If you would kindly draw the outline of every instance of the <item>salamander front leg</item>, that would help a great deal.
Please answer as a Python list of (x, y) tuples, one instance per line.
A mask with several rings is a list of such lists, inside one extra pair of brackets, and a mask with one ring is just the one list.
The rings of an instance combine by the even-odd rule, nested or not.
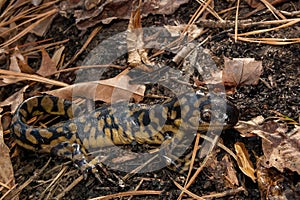
[(99, 163), (95, 163), (95, 160), (89, 161), (88, 160), (81, 150), (81, 148), (80, 144), (74, 143), (72, 144), (68, 142), (63, 142), (52, 148), (51, 153), (52, 154), (60, 157), (67, 158), (73, 161), (74, 165), (78, 168), (79, 168), (83, 175), (86, 180), (88, 173), (92, 173), (101, 183), (100, 178), (98, 171), (96, 167)]

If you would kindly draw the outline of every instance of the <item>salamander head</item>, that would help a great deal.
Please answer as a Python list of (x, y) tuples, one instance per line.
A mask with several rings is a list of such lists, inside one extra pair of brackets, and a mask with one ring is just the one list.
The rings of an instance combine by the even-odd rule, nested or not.
[[(237, 107), (227, 100), (226, 99), (216, 95), (206, 95), (206, 100), (200, 102), (199, 109), (200, 113), (199, 124), (199, 129), (202, 130), (206, 130), (210, 127), (213, 129), (225, 129), (232, 128), (238, 121), (239, 115), (239, 111)], [(202, 95), (200, 98), (204, 98)]]

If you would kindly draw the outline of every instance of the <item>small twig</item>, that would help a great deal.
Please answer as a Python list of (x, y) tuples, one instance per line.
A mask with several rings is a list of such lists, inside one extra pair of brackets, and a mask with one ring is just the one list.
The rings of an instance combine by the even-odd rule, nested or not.
[(178, 183), (174, 180), (173, 181), (173, 182), (177, 188), (178, 187), (182, 192), (182, 194), (185, 193), (192, 197), (193, 198), (199, 200), (205, 200), (205, 199), (193, 193), (188, 190), (186, 189), (188, 188), (183, 187)]
[(56, 199), (60, 199), (65, 196), (65, 194), (71, 190), (79, 183), (84, 179), (83, 175), (80, 176), (76, 179), (68, 186), (58, 195), (55, 197), (53, 198)]
[[(39, 200), (43, 199), (47, 191), (49, 190), (49, 195), (55, 185), (57, 184), (59, 179), (61, 179), (62, 176), (68, 168), (68, 166), (64, 166), (62, 169), (56, 176), (48, 186), (44, 190), (39, 197)], [(47, 197), (46, 199), (48, 199)]]
[(28, 27), (27, 27), (19, 33), (7, 41), (1, 44), (0, 45), (1, 48), (8, 46), (15, 42), (32, 30), (35, 27), (43, 21), (49, 17), (55, 14), (58, 10), (55, 8), (51, 10), (41, 14), (34, 18), (32, 19), (38, 19), (37, 21), (33, 23)]
[(235, 21), (234, 37), (235, 42), (237, 42), (238, 28), (238, 18), (239, 12), (240, 0), (237, 0), (236, 12)]
[(267, 88), (272, 89), (271, 85), (266, 81), (262, 78), (260, 78), (260, 82), (261, 80), (262, 82)]
[[(249, 13), (244, 16), (244, 18), (248, 18), (252, 15), (264, 9), (265, 9), (265, 5), (261, 4), (261, 5), (256, 8), (256, 9)], [(271, 5), (275, 6), (275, 5), (288, 1), (286, 0), (275, 0), (271, 2)]]
[(244, 33), (241, 33), (236, 36), (240, 37), (243, 36), (247, 36), (257, 34), (268, 32), (284, 28), (288, 27), (300, 22), (300, 19), (298, 18), (295, 19), (291, 21), (288, 21), (287, 23), (280, 25), (279, 26), (265, 29), (257, 30)]
[(276, 16), (278, 15), (281, 19), (286, 19), (286, 17), (279, 12), (273, 5), (266, 0), (261, 0), (270, 11), (274, 16), (275, 18), (280, 19)]
[(142, 190), (138, 191), (134, 191), (122, 192), (114, 194), (104, 196), (100, 197), (98, 197), (90, 199), (91, 200), (107, 200), (117, 198), (128, 196), (146, 195), (160, 195), (162, 191), (150, 190)]
[[(23, 50), (25, 51), (20, 50), (20, 52), (25, 56), (26, 54), (26, 56), (34, 54), (37, 52), (39, 52), (43, 49), (55, 48), (56, 46), (60, 45), (69, 41), (69, 39), (67, 39), (60, 41), (51, 43), (49, 44), (45, 44), (33, 47), (29, 49)], [(21, 47), (27, 46), (25, 45), (29, 45), (33, 43), (28, 43), (23, 46)], [(20, 47), (22, 46), (17, 46), (20, 48), (22, 48)]]
[[(188, 174), (186, 178), (186, 181), (184, 185), (184, 189), (189, 189), (185, 186), (187, 186), (189, 180), (193, 167), (194, 163), (198, 150), (198, 148), (200, 140), (201, 134), (199, 133), (197, 133), (194, 146), (192, 154), (191, 162), (189, 168)], [(182, 191), (178, 198), (178, 199), (182, 199), (184, 192)]]
[(79, 69), (83, 69), (98, 68), (106, 68), (110, 67), (118, 69), (122, 69), (122, 70), (126, 68), (126, 67), (121, 66), (112, 64), (109, 64), (105, 65), (92, 65), (84, 66), (80, 66), (64, 69), (59, 70), (49, 75), (59, 74), (57, 73), (67, 72), (74, 71)]
[(0, 69), (0, 74), (4, 74), (7, 75), (7, 78), (18, 79), (26, 80), (30, 80), (39, 82), (46, 83), (58, 86), (60, 86), (64, 87), (69, 85), (69, 84), (58, 81), (53, 80), (36, 75), (19, 72), (17, 72), (6, 70)]
[(12, 188), (3, 195), (0, 199), (1, 200), (7, 200), (15, 198), (19, 193), (33, 181), (37, 179), (43, 172), (47, 167), (49, 164), (51, 160), (51, 157), (47, 162), (40, 170), (36, 170), (36, 173), (21, 185), (18, 187), (14, 187)]
[(245, 191), (245, 188), (241, 186), (240, 187), (233, 189), (228, 190), (220, 193), (213, 194), (201, 196), (202, 198), (206, 199), (217, 198), (221, 198), (225, 196), (232, 195), (242, 191)]
[(294, 11), (290, 12), (286, 11), (280, 11), (281, 13), (287, 16), (294, 17), (300, 17), (300, 11)]
[[(216, 143), (217, 145), (217, 141), (219, 137), (216, 137), (212, 140), (210, 137), (208, 141), (212, 143), (212, 145), (211, 145), (209, 150), (208, 151), (207, 155), (201, 164), (187, 184), (185, 186), (183, 191), (182, 192), (182, 193), (189, 188), (198, 176), (199, 174), (205, 166), (209, 159), (210, 159), (210, 155), (213, 150), (215, 146)], [(201, 135), (202, 138), (206, 139), (209, 137), (204, 137)], [(181, 197), (184, 194), (180, 194)]]
[[(142, 184), (144, 180), (145, 179), (141, 179), (137, 186), (135, 187), (134, 191), (138, 191), (138, 190)], [(131, 196), (127, 199), (130, 200), (134, 197), (132, 196)]]
[(127, 174), (121, 179), (124, 180), (124, 181), (128, 179), (133, 175), (137, 173), (143, 168), (151, 162), (156, 158), (157, 158), (158, 155), (156, 153), (156, 155), (152, 157), (146, 162), (133, 170)]
[[(271, 25), (281, 24), (296, 20), (299, 20), (296, 18), (292, 19), (278, 20), (267, 21), (264, 21), (254, 22), (250, 19), (244, 20), (239, 20), (238, 24), (238, 28), (241, 30), (250, 28), (254, 27), (259, 28), (257, 27), (265, 28), (263, 27), (268, 27)], [(195, 23), (199, 26), (209, 28), (216, 28), (225, 29), (230, 29), (235, 27), (235, 21), (230, 20), (218, 21), (213, 20), (209, 19), (200, 19)]]
[[(252, 42), (261, 44), (278, 45), (287, 45), (291, 44), (300, 43), (300, 38), (293, 38), (289, 39), (281, 38), (252, 38), (242, 37), (238, 37), (238, 40), (246, 42)], [(230, 34), (229, 34), (229, 36), (234, 36)]]

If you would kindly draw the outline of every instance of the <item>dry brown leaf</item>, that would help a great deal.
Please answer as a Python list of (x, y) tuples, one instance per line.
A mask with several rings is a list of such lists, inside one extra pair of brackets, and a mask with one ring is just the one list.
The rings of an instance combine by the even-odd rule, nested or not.
[(20, 52), (18, 48), (16, 48), (15, 47), (14, 52), (10, 58), (10, 63), (9, 70), (12, 71), (19, 72), (30, 73), (34, 73), (34, 70), (27, 64), (27, 60), (24, 57)]
[(257, 180), (261, 197), (261, 199), (276, 199), (280, 200), (295, 199), (299, 199), (300, 195), (299, 190), (299, 186), (296, 185), (300, 182), (293, 179), (297, 178), (292, 175), (290, 176), (286, 176), (286, 173), (281, 173), (277, 170), (274, 168), (269, 168), (265, 156), (260, 156), (262, 157), (257, 158), (256, 166), (257, 166), (256, 172), (257, 176)]
[[(132, 3), (134, 1), (124, 0), (112, 1), (108, 0), (104, 1), (84, 0), (76, 1), (66, 0), (60, 3), (60, 13), (66, 15), (69, 13), (73, 13), (76, 19), (76, 24), (79, 29), (86, 29), (95, 25), (101, 22), (102, 23), (106, 24), (110, 23), (113, 19), (129, 19), (131, 11), (136, 9)], [(183, 4), (188, 2), (188, 0), (159, 0), (161, 1), (153, 0), (144, 0), (141, 9), (141, 15), (146, 16), (150, 14), (171, 14)]]
[(253, 8), (257, 8), (258, 6), (263, 5), (259, 0), (245, 0), (247, 4)]
[(1, 190), (2, 194), (3, 194), (10, 189), (15, 185), (14, 173), (12, 165), (10, 158), (10, 151), (9, 149), (4, 142), (3, 137), (3, 130), (1, 121), (2, 116), (0, 114), (0, 170), (0, 177), (1, 187), (5, 186), (4, 187), (4, 189), (2, 188)]
[(260, 61), (256, 61), (252, 58), (236, 58), (232, 60), (229, 60), (231, 59), (225, 57), (224, 60), (223, 78), (222, 79), (225, 86), (228, 86), (235, 87), (239, 85), (254, 85), (258, 84), (259, 79), (262, 72), (262, 62)]
[[(30, 31), (30, 32), (35, 34), (36, 35), (41, 37), (44, 36), (44, 35), (49, 29), (53, 21), (53, 20), (56, 16), (57, 15), (52, 15), (50, 16), (49, 16), (43, 20)], [(49, 9), (53, 7), (52, 6), (47, 9), (48, 11)]]
[(52, 57), (52, 61), (54, 62), (55, 66), (59, 66), (59, 64), (62, 59), (62, 55), (65, 48), (65, 46), (61, 46), (61, 47), (57, 49), (54, 53)]
[(239, 182), (237, 177), (237, 173), (235, 169), (234, 168), (233, 163), (230, 158), (228, 154), (224, 154), (226, 155), (222, 158), (222, 162), (224, 162), (224, 163), (227, 167), (227, 174), (226, 178), (229, 182), (230, 183), (229, 187), (231, 187), (239, 185)]
[[(279, 171), (283, 172), (284, 168), (287, 168), (300, 174), (300, 126), (296, 126), (293, 130), (287, 133), (287, 128), (283, 127), (279, 124), (278, 125), (275, 131), (269, 132), (264, 132), (268, 140), (263, 139), (262, 142), (263, 151), (269, 164), (269, 167), (276, 167)], [(274, 127), (274, 124), (270, 125)]]
[(264, 121), (265, 120), (263, 116), (257, 116), (257, 117), (250, 119), (252, 120), (246, 121), (239, 120), (238, 124), (237, 124), (233, 127), (242, 135), (240, 136), (247, 137), (252, 137), (257, 135), (252, 133), (253, 130), (258, 130), (260, 126)]
[(44, 48), (41, 49), (42, 55), (42, 60), (40, 68), (38, 69), (36, 73), (44, 77), (48, 76), (57, 72), (56, 65), (52, 60)]
[(209, 84), (214, 85), (217, 89), (220, 85), (222, 89), (225, 85), (226, 93), (234, 93), (237, 86), (242, 85), (253, 85), (258, 83), (260, 76), (262, 72), (262, 61), (256, 61), (251, 58), (238, 58), (231, 60), (225, 57), (224, 60), (224, 68), (222, 71), (218, 70), (213, 70), (205, 72), (205, 82), (198, 81), (195, 77), (195, 85), (200, 86), (205, 84)]
[(21, 72), (17, 59), (16, 55), (14, 53), (10, 58), (10, 62), (9, 69), (10, 71)]
[(244, 174), (251, 178), (253, 182), (256, 182), (256, 178), (254, 172), (255, 174), (255, 170), (249, 156), (248, 152), (245, 147), (243, 143), (239, 142), (238, 142), (234, 145), (237, 157), (237, 162), (239, 167)]
[(29, 86), (27, 85), (21, 89), (13, 94), (9, 97), (3, 101), (1, 102), (0, 103), (0, 107), (9, 106), (10, 104), (11, 108), (11, 112), (14, 113), (18, 106), (24, 101), (23, 96), (23, 94)]
[(127, 37), (128, 59), (128, 65), (131, 67), (135, 67), (146, 71), (150, 71), (145, 64), (146, 64), (150, 65), (151, 63), (149, 60), (148, 55), (146, 50), (145, 52), (143, 37), (143, 31), (141, 21), (140, 4), (139, 6), (136, 10), (131, 13), (130, 21), (129, 21)]
[[(282, 123), (277, 120), (272, 120), (266, 121), (260, 116), (247, 122), (240, 121), (234, 128), (245, 135), (250, 135), (250, 134), (258, 136), (262, 138), (262, 146), (264, 154), (269, 164), (268, 168), (269, 167), (273, 167), (277, 168), (281, 173), (285, 167), (300, 174), (300, 127), (295, 124), (295, 129), (287, 133), (288, 129), (286, 123)], [(278, 119), (277, 117), (273, 119)]]
[(45, 92), (45, 93), (60, 97), (66, 99), (72, 99), (72, 97), (83, 97), (93, 99), (94, 101), (99, 100), (109, 103), (112, 103), (123, 100), (129, 100), (129, 98), (133, 98), (137, 102), (141, 101), (143, 98), (145, 90), (145, 85), (136, 85), (138, 84), (133, 85), (129, 84), (130, 77), (126, 75), (120, 75), (113, 78), (104, 80), (88, 82), (81, 83), (75, 84), (59, 89)]
[[(173, 37), (179, 37), (186, 28), (187, 26), (187, 24), (183, 24), (174, 26), (170, 25), (166, 25), (164, 26), (169, 32), (172, 38)], [(186, 31), (189, 38), (189, 41), (193, 40), (199, 37), (202, 33), (203, 32), (203, 28), (200, 28), (196, 25), (191, 25), (187, 28), (189, 29)]]

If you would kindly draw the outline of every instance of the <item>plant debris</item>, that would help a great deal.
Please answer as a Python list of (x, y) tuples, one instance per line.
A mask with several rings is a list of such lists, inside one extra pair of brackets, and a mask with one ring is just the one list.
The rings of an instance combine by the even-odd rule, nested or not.
[[(299, 127), (300, 119), (299, 59), (300, 49), (299, 29), (300, 17), (300, 1), (267, 0), (225, 1), (152, 0), (138, 1), (118, 0), (114, 1), (76, 0), (53, 1), (47, 0), (27, 0), (7, 1), (0, 1), (0, 114), (2, 118), (0, 126), (1, 156), (0, 199), (110, 199), (114, 198), (133, 199), (184, 199), (188, 198), (203, 199), (219, 198), (242, 199), (300, 199)], [(240, 122), (234, 129), (224, 131), (217, 141), (202, 133), (197, 133), (191, 147), (188, 174), (178, 173), (165, 168), (150, 173), (139, 173), (141, 168), (136, 168), (128, 173), (103, 167), (104, 171), (112, 175), (119, 183), (113, 181), (100, 170), (102, 182), (100, 183), (90, 175), (86, 180), (70, 162), (18, 148), (10, 130), (11, 115), (20, 103), (30, 97), (45, 93), (68, 99), (75, 97), (87, 98), (108, 103), (120, 101), (132, 101), (150, 104), (160, 103), (172, 96), (179, 94), (183, 86), (195, 91), (214, 92), (225, 91), (229, 100), (240, 108)], [(132, 144), (122, 147), (131, 152), (147, 152), (154, 149), (151, 145)], [(77, 80), (79, 72), (89, 72), (87, 78), (101, 72), (101, 79), (91, 80)], [(139, 158), (128, 154), (114, 157), (113, 162), (120, 163)], [(202, 148), (206, 146), (201, 142), (213, 143), (214, 148), (209, 148), (209, 153), (202, 157)], [(91, 51), (104, 41), (108, 41), (106, 48), (102, 50)], [(115, 34), (126, 32), (126, 37), (118, 37), (116, 43), (112, 43)], [(91, 63), (86, 61), (92, 51), (93, 57)], [(149, 159), (142, 167), (151, 167)], [(116, 57), (110, 50), (120, 53)], [(170, 85), (163, 85), (163, 81), (169, 81)], [(138, 75), (129, 72), (138, 71)], [(155, 162), (164, 162), (156, 158)]]
[[(76, 24), (79, 29), (84, 30), (95, 25), (99, 23), (108, 24), (114, 19), (129, 19), (131, 11), (136, 9), (132, 6), (135, 5), (132, 1), (127, 0), (109, 1), (110, 0), (100, 1), (96, 2), (92, 0), (83, 0), (75, 1), (67, 0), (61, 2), (60, 6), (60, 10), (61, 14), (67, 15), (72, 14), (76, 19)], [(188, 2), (188, 0), (177, 0), (173, 1), (169, 0), (162, 0), (158, 1), (150, 0), (144, 0), (141, 9), (141, 15), (146, 16), (150, 14), (164, 14), (168, 15), (171, 14), (181, 5)]]

